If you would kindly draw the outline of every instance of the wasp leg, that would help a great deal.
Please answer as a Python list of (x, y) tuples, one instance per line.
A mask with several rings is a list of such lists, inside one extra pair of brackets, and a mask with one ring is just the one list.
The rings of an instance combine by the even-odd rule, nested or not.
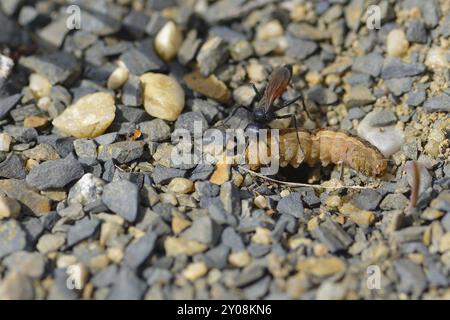
[(300, 100), (302, 105), (303, 110), (305, 111), (309, 119), (313, 119), (312, 118), (308, 111), (306, 107), (306, 104), (302, 94), (300, 94), (300, 95), (293, 99), (289, 100), (277, 107), (275, 111), (281, 110), (282, 109), (290, 105), (291, 105), (297, 101)]
[(299, 129), (297, 125), (297, 119), (295, 115), (296, 114), (285, 114), (287, 115), (277, 116), (276, 119), (282, 119), (291, 118), (291, 120), (294, 124), (295, 129), (296, 129), (297, 134), (297, 138), (300, 148), (300, 149), (302, 152), (302, 156), (305, 157), (305, 153), (303, 149), (303, 147), (300, 141), (298, 131), (299, 133)]
[(252, 100), (252, 104), (254, 103), (256, 99), (259, 100), (262, 98), (262, 93), (256, 88), (255, 84), (252, 83), (251, 85), (255, 93), (255, 95), (253, 99)]

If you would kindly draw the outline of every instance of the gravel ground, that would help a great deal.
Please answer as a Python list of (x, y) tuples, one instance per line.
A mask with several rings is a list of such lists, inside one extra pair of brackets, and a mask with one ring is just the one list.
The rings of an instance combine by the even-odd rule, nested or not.
[[(450, 89), (450, 2), (446, 0), (322, 0), (318, 1), (230, 0), (86, 0), (64, 1), (2, 0), (0, 4), (0, 179), (0, 299), (450, 299), (450, 146), (449, 135)], [(293, 65), (293, 81), (281, 99), (287, 100), (301, 93), (306, 97), (306, 110), (296, 103), (282, 112), (296, 112), (299, 127), (309, 130), (329, 128), (360, 136), (376, 146), (389, 161), (387, 174), (375, 179), (345, 166), (340, 182), (340, 168), (336, 166), (285, 168), (272, 178), (285, 182), (368, 187), (329, 189), (276, 183), (250, 173), (241, 167), (221, 164), (175, 164), (170, 154), (181, 142), (174, 129), (194, 130), (193, 121), (201, 122), (204, 131), (213, 127), (245, 128), (251, 117), (242, 107), (225, 123), (235, 104), (249, 106), (255, 94), (250, 83), (262, 90), (274, 68), (286, 64)], [(271, 124), (280, 127), (294, 126), (287, 121)], [(418, 188), (416, 206), (410, 204)]]

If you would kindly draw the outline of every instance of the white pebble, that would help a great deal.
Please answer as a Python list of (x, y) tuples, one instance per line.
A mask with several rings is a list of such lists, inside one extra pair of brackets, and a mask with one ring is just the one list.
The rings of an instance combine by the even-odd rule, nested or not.
[(366, 140), (379, 149), (380, 152), (386, 157), (390, 156), (399, 150), (404, 143), (404, 134), (402, 130), (397, 127), (393, 125), (380, 128), (378, 127), (372, 127), (370, 124), (374, 118), (378, 117), (378, 111), (373, 111), (368, 114), (364, 118), (359, 125), (357, 130), (358, 136)]
[(185, 98), (183, 89), (177, 81), (169, 76), (163, 74), (153, 73), (146, 73), (141, 76), (140, 79), (144, 89), (144, 105), (146, 112), (150, 114), (151, 116), (165, 120), (172, 121), (176, 120), (184, 108)]

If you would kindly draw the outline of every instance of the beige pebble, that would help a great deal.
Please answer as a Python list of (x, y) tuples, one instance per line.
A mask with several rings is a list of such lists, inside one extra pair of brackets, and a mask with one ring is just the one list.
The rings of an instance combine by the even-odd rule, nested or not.
[(439, 249), (441, 253), (443, 253), (449, 251), (450, 251), (450, 232), (448, 232), (442, 236), (440, 240)]
[(208, 272), (208, 268), (206, 264), (203, 262), (194, 262), (190, 264), (183, 270), (182, 274), (185, 278), (191, 281), (194, 281), (204, 276)]
[(12, 139), (10, 135), (8, 133), (4, 132), (2, 133), (0, 133), (0, 151), (5, 152), (9, 152)]
[(299, 271), (305, 272), (305, 273), (319, 277), (324, 277), (332, 275), (341, 272), (345, 269), (345, 263), (340, 259), (336, 257), (317, 258), (308, 258), (307, 259), (298, 261), (296, 268)]
[(230, 264), (236, 267), (242, 268), (250, 264), (252, 260), (251, 256), (247, 250), (243, 250), (238, 252), (234, 252), (229, 255), (228, 260)]
[(249, 64), (246, 69), (250, 80), (253, 82), (261, 82), (267, 79), (268, 74), (267, 73), (263, 65), (256, 62)]
[(107, 251), (107, 257), (113, 262), (118, 264), (122, 261), (124, 254), (123, 250), (121, 248), (117, 247), (112, 247), (114, 248), (109, 248)]
[(185, 254), (189, 256), (205, 251), (207, 249), (207, 245), (198, 242), (193, 240), (189, 240), (181, 238), (167, 237), (164, 242), (164, 246), (167, 256), (175, 256), (181, 254)]
[(114, 98), (108, 93), (99, 92), (97, 93), (90, 94), (81, 98), (74, 104), (70, 106), (59, 116), (53, 120), (53, 124), (57, 129), (66, 134), (79, 138), (94, 138), (104, 133), (114, 120), (115, 116), (116, 107), (114, 103)]
[(61, 233), (56, 233), (54, 234), (45, 234), (39, 238), (39, 240), (36, 246), (36, 247), (41, 253), (45, 254), (56, 251), (65, 244), (65, 235)]
[(201, 74), (199, 70), (194, 71), (194, 72), (187, 74), (184, 78), (185, 83), (190, 89), (203, 95), (207, 97), (215, 100), (222, 103), (228, 103), (231, 97), (231, 93), (224, 82), (218, 79), (215, 75), (211, 75), (205, 78)]
[(49, 122), (47, 117), (39, 116), (29, 116), (24, 119), (24, 121), (23, 126), (26, 128), (41, 128), (45, 127), (48, 123)]
[(341, 204), (341, 197), (340, 197), (336, 195), (332, 195), (327, 198), (325, 202), (328, 207), (335, 208), (339, 207)]
[(145, 73), (140, 78), (143, 87), (144, 97), (144, 106), (147, 113), (154, 117), (170, 121), (175, 121), (181, 113), (184, 107), (185, 101), (185, 96), (184, 91), (178, 82), (173, 78), (164, 74), (152, 73)]
[(284, 32), (281, 23), (277, 20), (275, 19), (261, 25), (257, 28), (256, 37), (256, 39), (261, 40), (267, 40), (278, 37), (282, 36)]
[(255, 206), (261, 209), (267, 208), (268, 207), (268, 203), (267, 199), (263, 196), (262, 195), (258, 195), (254, 200), (254, 202)]
[(210, 182), (219, 185), (221, 185), (230, 179), (230, 165), (225, 163), (218, 163), (215, 170), (210, 178)]
[(176, 178), (172, 179), (168, 186), (168, 191), (180, 194), (185, 194), (193, 192), (194, 188), (194, 184), (191, 180), (184, 178)]
[(373, 224), (375, 220), (375, 214), (371, 211), (366, 210), (362, 210), (356, 207), (350, 203), (345, 203), (339, 210), (339, 212), (346, 216), (348, 216), (352, 222), (353, 222), (360, 226), (369, 226)]
[(283, 198), (289, 195), (290, 193), (291, 192), (287, 189), (285, 189), (280, 192), (280, 196)]
[(172, 219), (171, 226), (172, 224), (172, 231), (177, 235), (187, 228), (192, 225), (191, 221), (187, 220), (177, 216), (174, 216)]
[(112, 72), (107, 81), (107, 88), (111, 90), (116, 90), (120, 88), (125, 84), (128, 79), (129, 75), (129, 70), (123, 67), (118, 67)]
[(0, 219), (11, 218), (16, 218), (19, 216), (21, 209), (20, 203), (16, 200), (12, 198), (10, 198), (4, 195), (0, 195)]
[(430, 48), (427, 54), (425, 61), (425, 65), (429, 68), (433, 70), (436, 70), (445, 68), (449, 68), (450, 65), (447, 59), (448, 52), (449, 51), (439, 47), (433, 47), (431, 48)]
[(255, 233), (252, 237), (252, 242), (257, 243), (255, 244), (270, 245), (272, 242), (271, 232), (269, 229), (260, 227), (257, 227), (255, 231)]
[(402, 57), (403, 56), (407, 53), (409, 47), (409, 43), (403, 30), (399, 29), (395, 29), (388, 33), (386, 44), (386, 51), (388, 56)]
[(168, 21), (158, 33), (155, 38), (155, 49), (159, 56), (166, 62), (170, 61), (175, 58), (181, 46), (183, 39), (182, 33), (176, 24), (172, 21)]
[(50, 96), (51, 92), (52, 86), (49, 80), (45, 77), (41, 75), (37, 74), (31, 74), (29, 80), (29, 87), (31, 92), (35, 98), (37, 100), (38, 100), (43, 97), (47, 97)]

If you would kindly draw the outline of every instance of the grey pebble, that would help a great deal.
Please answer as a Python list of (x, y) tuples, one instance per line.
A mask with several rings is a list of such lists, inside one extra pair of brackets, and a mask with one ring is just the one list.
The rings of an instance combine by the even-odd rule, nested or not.
[(66, 186), (69, 183), (82, 177), (84, 173), (84, 171), (80, 163), (76, 160), (67, 158), (68, 159), (50, 160), (45, 162), (33, 168), (27, 176), (26, 179), (27, 184), (40, 190), (43, 190), (51, 188), (58, 188)]
[(207, 216), (204, 216), (193, 221), (192, 225), (181, 234), (182, 237), (189, 240), (192, 240), (209, 245), (209, 246), (213, 246), (217, 243), (220, 238), (222, 230), (221, 226), (217, 224), (214, 220)]
[(165, 184), (171, 180), (172, 178), (179, 177), (184, 177), (186, 173), (186, 170), (177, 169), (173, 168), (168, 168), (158, 165), (157, 165), (152, 172), (151, 176), (155, 184)]
[(20, 179), (25, 179), (26, 175), (27, 174), (22, 160), (19, 156), (14, 153), (10, 153), (5, 160), (0, 163), (0, 177), (11, 179), (9, 178)]
[(2, 97), (0, 100), (0, 120), (4, 118), (18, 103), (21, 99), (23, 95), (20, 93), (4, 98)]
[(8, 220), (0, 224), (0, 258), (7, 256), (12, 253), (25, 249), (27, 244), (26, 234), (23, 230), (19, 222), (15, 220)]
[(143, 236), (132, 243), (126, 248), (124, 255), (123, 263), (127, 266), (131, 268), (137, 268), (141, 266), (150, 255), (152, 252), (157, 238), (157, 234), (153, 232), (149, 232)]
[(128, 181), (124, 180), (120, 180), (109, 183), (105, 186), (103, 191), (102, 198), (103, 203), (113, 212), (121, 216), (130, 222), (134, 222), (136, 219), (138, 211), (138, 199), (139, 193), (138, 189), (136, 185)]
[(430, 97), (425, 101), (424, 106), (425, 110), (428, 112), (450, 112), (450, 95), (449, 95), (445, 93), (441, 93), (435, 96), (431, 97)]
[(420, 75), (425, 71), (425, 65), (418, 63), (408, 63), (404, 62), (399, 58), (389, 58), (384, 61), (381, 73), (381, 78), (385, 79), (399, 78)]
[(284, 214), (288, 214), (293, 216), (296, 218), (302, 218), (304, 213), (304, 209), (300, 193), (292, 193), (287, 196), (281, 199), (278, 203), (277, 207), (277, 211)]
[(86, 217), (77, 222), (69, 229), (67, 237), (67, 247), (71, 247), (79, 242), (88, 238), (92, 236), (97, 230), (100, 225), (100, 220), (93, 218)]
[(115, 279), (113, 287), (112, 287), (107, 299), (110, 300), (136, 300), (141, 299), (145, 292), (146, 286), (145, 282), (138, 278), (133, 270), (126, 267), (122, 267), (118, 273)]

